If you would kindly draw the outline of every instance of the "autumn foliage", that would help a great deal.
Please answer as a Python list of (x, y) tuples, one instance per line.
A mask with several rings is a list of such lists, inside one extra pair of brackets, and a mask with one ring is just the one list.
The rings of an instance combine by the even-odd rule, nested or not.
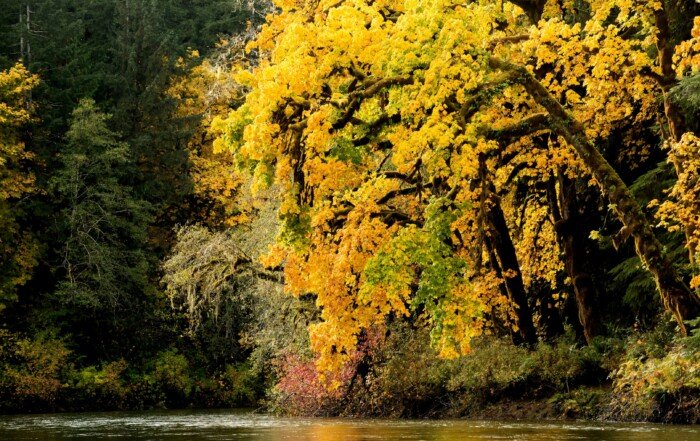
[(0, 72), (0, 257), (0, 312), (5, 306), (5, 302), (15, 300), (17, 287), (23, 285), (31, 276), (31, 270), (36, 264), (36, 257), (38, 245), (27, 230), (18, 220), (21, 216), (22, 209), (18, 202), (26, 195), (35, 191), (34, 178), (29, 166), (33, 154), (26, 150), (20, 132), (33, 118), (34, 106), (31, 101), (32, 90), (38, 83), (38, 77), (29, 73), (23, 65), (18, 63), (10, 69)]
[(0, 15), (0, 335), (0, 411), (140, 408), (265, 404), (284, 413), (325, 415), (462, 416), (502, 399), (544, 400), (561, 415), (599, 417), (609, 409), (614, 418), (696, 421), (700, 285), (700, 5), (696, 0), (189, 0), (104, 0), (99, 8), (80, 0), (6, 0)]
[[(698, 314), (698, 299), (667, 258), (649, 221), (614, 166), (640, 164), (657, 151), (651, 140), (671, 143), (680, 181), (671, 193), (684, 210), (666, 207), (664, 212), (689, 231), (687, 246), (694, 250), (695, 184), (684, 165), (693, 159), (681, 146), (694, 145), (690, 134), (675, 138), (682, 125), (670, 102), (660, 107), (659, 101), (684, 73), (698, 70), (695, 39), (679, 44), (674, 55), (669, 32), (669, 6), (659, 2), (601, 0), (588, 2), (518, 1), (281, 1), (248, 50), (261, 55), (258, 66), (244, 66), (231, 77), (248, 90), (243, 103), (211, 125), (221, 136), (216, 142), (229, 148), (240, 165), (253, 171), (256, 186), (277, 185), (284, 193), (279, 212), (283, 225), (267, 263), (284, 265), (286, 290), (293, 294), (314, 293), (323, 320), (311, 327), (311, 343), (322, 372), (337, 372), (347, 363), (363, 331), (400, 316), (423, 316), (430, 325), (433, 344), (447, 358), (470, 352), (470, 338), (506, 326), (516, 342), (534, 343), (545, 316), (571, 286), (587, 341), (600, 332), (595, 289), (590, 279), (582, 194), (592, 194), (620, 224), (616, 247), (630, 237), (641, 260), (654, 277), (661, 299), (685, 333), (685, 321)], [(599, 150), (613, 142), (619, 145), (602, 155)]]

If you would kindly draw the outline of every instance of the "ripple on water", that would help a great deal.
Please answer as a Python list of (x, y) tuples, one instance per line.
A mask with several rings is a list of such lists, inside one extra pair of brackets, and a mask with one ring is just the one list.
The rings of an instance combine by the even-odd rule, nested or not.
[(335, 419), (282, 418), (233, 409), (232, 411), (169, 411), (0, 416), (0, 441), (34, 440), (39, 441), (61, 441), (75, 439), (127, 439), (140, 441), (153, 440), (239, 440), (262, 441), (293, 440), (306, 441), (332, 441), (336, 440), (361, 441), (409, 440), (415, 441), (547, 440), (622, 441), (700, 441), (700, 429), (695, 426), (667, 426), (648, 424), (612, 424), (557, 422), (519, 422), (452, 420), (371, 420)]

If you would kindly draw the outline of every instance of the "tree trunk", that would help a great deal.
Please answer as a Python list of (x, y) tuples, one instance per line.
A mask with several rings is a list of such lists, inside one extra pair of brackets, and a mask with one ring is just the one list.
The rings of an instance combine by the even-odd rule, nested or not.
[(545, 6), (546, 0), (508, 0), (512, 3), (520, 7), (525, 13), (533, 24), (537, 24), (541, 18)]
[(538, 306), (536, 309), (538, 318), (537, 323), (540, 334), (545, 341), (553, 341), (556, 337), (561, 336), (564, 332), (563, 320), (560, 310), (552, 296), (553, 292), (549, 282), (538, 281), (535, 286), (531, 286), (529, 290), (530, 296), (538, 300)]
[[(498, 277), (505, 281), (505, 278), (493, 245), (490, 239), (488, 237), (484, 240), (493, 269)], [(524, 344), (524, 339), (519, 331), (514, 330), (510, 322), (506, 322), (507, 331), (514, 346), (520, 346)], [(511, 296), (504, 283), (499, 284), (499, 285), (499, 290), (504, 297), (510, 299)]]
[(486, 215), (490, 233), (489, 238), (502, 272), (505, 286), (510, 301), (515, 313), (519, 334), (525, 344), (534, 345), (537, 341), (537, 336), (533, 322), (532, 313), (528, 304), (528, 297), (524, 285), (516, 253), (498, 197), (493, 191), (489, 191), (488, 211)]
[(564, 253), (565, 267), (573, 286), (579, 321), (582, 327), (585, 340), (587, 344), (591, 344), (592, 339), (600, 333), (600, 320), (598, 312), (595, 306), (596, 302), (597, 292), (587, 268), (587, 258), (585, 252), (585, 238), (584, 225), (581, 225), (580, 217), (576, 215), (578, 210), (575, 184), (559, 173), (560, 191), (557, 195), (553, 180), (551, 181), (548, 190), (549, 201), (555, 224), (555, 228), (559, 243)]
[[(655, 11), (655, 23), (657, 27), (657, 45), (658, 55), (657, 60), (661, 68), (662, 78), (658, 81), (663, 93), (663, 102), (667, 125), (667, 131), (662, 131), (666, 142), (672, 144), (679, 142), (683, 134), (687, 130), (683, 115), (677, 104), (672, 101), (670, 94), (671, 88), (680, 82), (673, 67), (673, 55), (677, 42), (690, 37), (690, 28), (683, 30), (678, 21), (684, 19), (684, 14), (692, 11), (692, 6), (683, 0), (667, 0), (662, 8)], [(678, 178), (684, 172), (684, 165), (680, 160), (671, 160)], [(690, 239), (694, 236), (695, 232), (691, 226), (686, 224), (684, 228), (686, 244), (690, 243)], [(696, 268), (695, 251), (689, 246), (688, 255), (691, 268)], [(674, 27), (680, 35), (673, 35), (670, 21), (673, 16), (675, 23)]]
[(495, 69), (514, 73), (513, 80), (522, 85), (533, 99), (547, 110), (552, 120), (552, 129), (572, 146), (597, 183), (601, 191), (608, 199), (612, 209), (634, 239), (636, 252), (645, 266), (653, 276), (665, 308), (674, 315), (683, 334), (688, 335), (688, 329), (685, 321), (695, 318), (700, 311), (700, 301), (697, 295), (688, 288), (664, 252), (662, 246), (656, 237), (640, 206), (620, 177), (587, 137), (583, 125), (572, 117), (538, 80), (524, 67), (515, 65), (492, 56), (489, 60), (489, 65)]

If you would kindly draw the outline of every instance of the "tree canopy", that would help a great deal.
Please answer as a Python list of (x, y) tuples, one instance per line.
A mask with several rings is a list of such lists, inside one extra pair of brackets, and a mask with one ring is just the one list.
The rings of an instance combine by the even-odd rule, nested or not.
[[(286, 289), (295, 294), (315, 293), (324, 320), (312, 329), (312, 345), (321, 355), (319, 366), (337, 370), (356, 347), (361, 330), (384, 325), (386, 318), (415, 311), (426, 314), (433, 327), (433, 341), (446, 356), (469, 351), (469, 338), (485, 331), (487, 322), (503, 316), (524, 341), (536, 340), (526, 295), (538, 279), (549, 283), (555, 296), (559, 283), (553, 274), (566, 267), (589, 339), (596, 333), (590, 295), (575, 262), (583, 239), (571, 236), (572, 191), (592, 186), (620, 226), (619, 241), (631, 236), (640, 259), (653, 276), (665, 307), (675, 315), (681, 328), (698, 313), (698, 299), (669, 260), (644, 212), (610, 161), (641, 162), (656, 147), (648, 143), (656, 133), (668, 148), (678, 148), (682, 124), (672, 102), (658, 103), (685, 72), (699, 69), (688, 55), (694, 40), (679, 45), (674, 56), (669, 27), (670, 6), (661, 2), (593, 1), (586, 12), (575, 2), (357, 1), (282, 2), (249, 49), (263, 54), (259, 66), (242, 70), (235, 79), (250, 89), (244, 104), (214, 125), (222, 132), (221, 141), (254, 173), (258, 183), (281, 185), (285, 196), (279, 211), (284, 224), (271, 262), (285, 262)], [(611, 160), (601, 153), (609, 144), (616, 144)], [(691, 238), (694, 226), (679, 219)]]

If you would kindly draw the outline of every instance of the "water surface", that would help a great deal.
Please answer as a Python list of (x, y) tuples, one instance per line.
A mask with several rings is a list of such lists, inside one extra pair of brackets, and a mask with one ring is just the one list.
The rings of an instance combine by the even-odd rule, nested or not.
[(646, 441), (700, 441), (700, 426), (668, 426), (648, 424), (618, 424), (563, 422), (513, 422), (457, 420), (377, 420), (281, 418), (237, 410), (215, 411), (187, 411), (130, 412), (0, 416), (0, 441), (30, 440), (41, 441), (85, 440), (189, 440), (321, 441), (342, 440), (354, 441), (419, 440), (461, 441), (492, 440), (582, 440), (621, 441), (625, 440)]

